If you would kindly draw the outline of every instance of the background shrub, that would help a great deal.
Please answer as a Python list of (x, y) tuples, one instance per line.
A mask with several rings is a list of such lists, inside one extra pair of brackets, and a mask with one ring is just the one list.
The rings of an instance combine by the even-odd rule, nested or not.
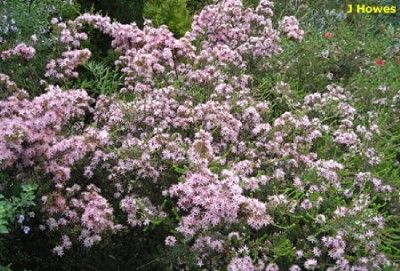
[[(58, 116), (69, 121), (62, 127), (47, 125), (43, 134), (53, 135), (46, 143), (26, 140), (19, 145), (17, 136), (13, 139), (24, 151), (33, 143), (38, 153), (44, 148), (54, 148), (55, 158), (46, 162), (47, 153), (33, 157), (33, 167), (20, 164), (1, 170), (0, 227), (0, 265), (9, 266), (14, 270), (205, 270), (236, 270), (249, 270), (253, 264), (266, 263), (269, 269), (287, 270), (294, 264), (304, 266), (308, 259), (317, 258), (320, 270), (339, 263), (330, 257), (327, 247), (319, 242), (326, 236), (336, 237), (344, 233), (347, 244), (346, 259), (354, 263), (364, 255), (382, 260), (378, 269), (397, 270), (400, 259), (399, 203), (400, 155), (400, 97), (398, 75), (400, 71), (399, 48), (400, 30), (391, 16), (344, 16), (345, 3), (341, 1), (287, 1), (275, 2), (275, 18), (296, 14), (306, 32), (302, 44), (283, 37), (280, 43), (284, 52), (267, 58), (251, 58), (252, 51), (246, 53), (246, 65), (232, 64), (236, 57), (216, 61), (211, 58), (198, 61), (179, 59), (183, 72), (189, 64), (195, 72), (194, 80), (155, 57), (167, 70), (156, 73), (151, 65), (144, 74), (139, 63), (126, 56), (124, 49), (117, 53), (111, 49), (111, 38), (90, 27), (83, 27), (90, 37), (80, 45), (92, 50), (92, 58), (78, 67), (79, 77), (47, 81), (62, 85), (63, 90), (58, 92), (37, 83), (44, 73), (44, 66), (50, 58), (58, 57), (65, 47), (56, 41), (59, 30), (57, 24), (43, 35), (39, 43), (29, 42), (30, 33), (26, 32), (26, 42), (38, 49), (39, 64), (21, 59), (14, 59), (0, 64), (4, 72), (33, 94), (22, 108), (29, 108), (30, 100), (48, 95), (54, 108), (41, 103), (30, 110), (40, 122), (42, 115), (53, 117), (67, 109), (79, 107), (83, 110), (70, 120), (71, 113)], [(48, 205), (40, 197), (49, 196), (49, 205), (58, 194), (69, 197), (53, 178), (59, 173), (49, 166), (51, 173), (43, 170), (47, 162), (60, 163), (62, 170), (71, 170), (67, 185), (78, 184), (84, 188), (94, 182), (113, 211), (115, 223), (127, 224), (127, 214), (121, 210), (121, 195), (137, 195), (138, 217), (149, 215), (148, 224), (133, 228), (127, 227), (116, 233), (104, 231), (101, 241), (87, 249), (78, 237), (84, 225), (80, 223), (54, 230), (38, 230), (47, 218)], [(244, 197), (259, 200), (266, 203), (274, 222), (259, 230), (248, 227), (246, 216), (261, 206), (246, 209), (247, 202), (239, 207), (240, 222), (209, 225), (193, 237), (182, 236), (177, 228), (193, 209), (190, 204), (195, 197), (183, 198), (188, 193), (200, 193), (202, 185), (210, 183), (209, 196), (223, 189), (207, 175), (198, 184), (191, 174), (201, 168), (202, 159), (208, 159), (209, 144), (221, 155), (209, 163), (207, 170), (229, 183), (226, 170), (245, 171), (251, 167), (239, 163), (246, 158), (252, 160), (256, 153), (263, 165), (251, 179), (243, 173), (238, 173)], [(174, 35), (181, 37), (187, 26), (179, 24), (198, 12), (206, 1), (188, 1), (184, 10), (185, 1), (147, 2), (118, 2), (82, 1), (83, 10), (96, 9), (128, 23), (148, 16), (157, 24), (175, 25)], [(297, 169), (291, 156), (293, 152), (310, 157), (317, 155), (329, 167), (306, 170), (305, 166)], [(227, 132), (211, 125), (226, 120), (225, 128), (234, 126), (236, 118), (244, 125), (236, 139), (242, 143), (223, 141)], [(359, 143), (350, 146), (336, 142), (334, 133), (343, 129), (359, 133)], [(73, 248), (60, 257), (50, 251), (60, 244), (60, 235), (71, 235)], [(176, 41), (167, 37), (168, 45), (155, 42), (139, 55), (145, 57), (159, 54)], [(273, 130), (261, 136), (249, 128), (256, 119), (272, 124)], [(165, 141), (173, 152), (179, 147), (190, 158), (174, 161), (178, 154), (162, 159)], [(368, 198), (367, 205), (360, 207), (363, 212), (341, 216), (339, 207), (357, 209), (365, 194)], [(203, 116), (214, 120), (182, 128), (182, 119), (199, 118)], [(211, 211), (218, 213), (218, 206), (210, 211), (203, 203), (218, 199), (206, 196), (197, 201), (198, 212)], [(147, 197), (156, 206), (166, 212), (166, 216), (152, 216), (146, 207), (156, 213), (142, 197)], [(136, 3), (146, 13), (137, 17), (116, 7), (130, 8)], [(361, 171), (367, 171), (373, 176), (360, 187), (354, 180)], [(252, 192), (247, 185), (264, 175), (272, 177)], [(155, 168), (162, 172), (162, 179), (155, 183), (151, 176), (143, 176)], [(238, 88), (230, 95), (223, 95), (216, 90), (231, 84)], [(326, 102), (311, 106), (304, 101), (320, 94)], [(130, 86), (144, 87), (138, 83), (151, 85), (151, 92), (123, 89)], [(101, 166), (94, 166), (92, 176), (87, 176), (87, 165), (97, 160)], [(173, 247), (166, 245), (165, 237), (170, 235), (178, 239)], [(105, 135), (113, 144), (98, 143), (96, 135)], [(9, 36), (7, 48), (18, 42), (18, 34)], [(10, 118), (19, 123), (17, 117), (13, 115), (0, 119), (6, 128)], [(142, 33), (133, 27), (127, 32), (120, 32), (122, 36)], [(268, 151), (259, 152), (265, 138), (270, 147)], [(378, 256), (382, 252), (394, 265), (390, 266)], [(330, 179), (335, 172), (340, 180), (340, 187)], [(101, 156), (95, 159), (91, 149), (94, 144)], [(154, 30), (162, 40), (170, 33)], [(246, 6), (255, 7), (259, 1), (244, 1)], [(313, 131), (306, 126), (323, 132), (316, 140)], [(65, 89), (85, 88), (88, 92), (73, 92)], [(28, 118), (27, 127), (32, 130), (28, 114), (21, 114), (21, 119)], [(223, 242), (224, 254), (217, 253), (219, 242)], [(121, 60), (120, 66), (129, 68), (122, 70), (114, 65), (114, 60)], [(363, 239), (366, 230), (372, 230), (375, 235)], [(345, 165), (344, 169), (334, 170), (335, 162)], [(253, 80), (244, 83), (242, 76), (249, 74)], [(181, 117), (180, 121), (167, 122), (176, 115)], [(212, 137), (199, 133), (200, 129), (207, 131)], [(209, 76), (205, 83), (200, 80), (204, 74)], [(279, 28), (279, 20), (274, 20), (274, 27)], [(198, 162), (192, 155), (200, 152)], [(299, 176), (301, 183), (295, 183), (295, 175)], [(301, 144), (305, 138), (314, 142)], [(382, 228), (379, 223), (382, 218), (386, 222)], [(248, 148), (250, 152), (241, 152), (240, 148)], [(260, 113), (266, 102), (268, 109)], [(226, 144), (231, 147), (220, 153)], [(280, 166), (285, 167), (282, 179)], [(287, 156), (280, 154), (289, 148)], [(190, 115), (195, 108), (199, 114)], [(185, 137), (186, 141), (179, 141), (179, 136)], [(143, 80), (147, 74), (152, 80)]]
[(150, 19), (157, 26), (163, 25), (167, 25), (170, 30), (177, 36), (183, 36), (189, 29), (191, 25), (191, 17), (188, 9), (187, 8), (187, 0), (150, 0), (146, 1), (144, 11), (144, 17)]

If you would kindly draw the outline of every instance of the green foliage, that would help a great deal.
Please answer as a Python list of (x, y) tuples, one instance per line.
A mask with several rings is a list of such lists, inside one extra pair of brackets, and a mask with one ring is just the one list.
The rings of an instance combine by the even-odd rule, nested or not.
[(8, 222), (9, 218), (8, 215), (10, 207), (11, 207), (9, 203), (5, 201), (3, 196), (1, 194), (0, 196), (0, 233), (8, 233)]
[(274, 240), (273, 243), (273, 253), (276, 261), (284, 263), (287, 262), (292, 262), (293, 259), (295, 259), (295, 249), (292, 243), (289, 239), (283, 238), (279, 238), (281, 239)]
[(191, 17), (187, 8), (186, 0), (150, 0), (146, 2), (144, 10), (144, 16), (152, 21), (156, 26), (163, 25), (167, 25), (170, 30), (177, 36), (183, 36), (187, 30), (189, 30), (191, 23)]
[(187, 5), (188, 8), (191, 14), (195, 14), (199, 13), (199, 12), (204, 6), (212, 4), (215, 1), (211, 0), (188, 0)]
[(9, 267), (12, 265), (4, 266), (0, 265), (0, 271), (11, 271), (13, 270)]
[(26, 214), (29, 209), (35, 205), (35, 196), (38, 186), (35, 184), (21, 184), (21, 193), (17, 196), (13, 196), (9, 199), (5, 199), (4, 195), (0, 194), (0, 233), (9, 233), (10, 229), (10, 225), (14, 223), (17, 215), (22, 215)]
[(189, 270), (198, 270), (197, 260), (193, 252), (187, 244), (178, 244), (173, 247), (168, 249), (164, 249), (161, 253), (161, 257), (158, 259), (158, 263), (157, 267), (163, 270), (173, 271), (175, 266), (179, 266), (179, 262), (184, 262)]
[(83, 65), (86, 70), (86, 76), (84, 76), (78, 84), (79, 87), (87, 90), (87, 91), (96, 95), (110, 95), (117, 92), (120, 88), (123, 83), (122, 78), (122, 74), (120, 74), (113, 69), (106, 65), (99, 62), (89, 61)]

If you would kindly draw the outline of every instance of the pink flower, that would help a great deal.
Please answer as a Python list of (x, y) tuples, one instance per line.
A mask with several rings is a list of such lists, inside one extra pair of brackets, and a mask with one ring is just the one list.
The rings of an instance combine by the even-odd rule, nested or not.
[(248, 256), (241, 258), (234, 258), (229, 264), (227, 269), (229, 270), (227, 271), (244, 271), (242, 270), (251, 271), (255, 271), (256, 269), (256, 268), (252, 263), (251, 258)]
[(305, 261), (304, 266), (307, 270), (314, 270), (317, 266), (317, 260), (315, 259), (309, 259)]
[(53, 248), (53, 253), (58, 256), (61, 257), (64, 255), (64, 250), (62, 246), (57, 246)]
[(165, 240), (165, 245), (167, 246), (171, 246), (171, 247), (175, 245), (177, 240), (176, 239), (174, 236), (167, 236)]

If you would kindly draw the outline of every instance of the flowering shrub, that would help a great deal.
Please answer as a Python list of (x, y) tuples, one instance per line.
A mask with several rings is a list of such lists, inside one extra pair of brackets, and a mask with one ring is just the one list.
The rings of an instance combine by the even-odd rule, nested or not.
[[(385, 229), (385, 218), (373, 205), (397, 201), (396, 188), (373, 174), (372, 167), (380, 162), (381, 156), (370, 144), (381, 132), (374, 118), (362, 118), (357, 113), (351, 93), (334, 83), (319, 91), (295, 99), (289, 86), (282, 81), (271, 90), (287, 111), (276, 110), (271, 101), (257, 99), (254, 75), (267, 72), (270, 58), (282, 52), (281, 42), (283, 33), (290, 40), (302, 41), (304, 33), (295, 17), (283, 17), (275, 30), (273, 20), (273, 2), (262, 0), (255, 9), (244, 8), (240, 0), (227, 0), (207, 7), (194, 17), (191, 30), (178, 40), (166, 27), (154, 28), (148, 21), (142, 30), (134, 24), (121, 24), (99, 15), (85, 14), (66, 22), (52, 21), (60, 29), (59, 44), (64, 49), (59, 58), (49, 61), (43, 85), (47, 85), (45, 93), (32, 99), (4, 74), (1, 81), (13, 95), (0, 102), (0, 153), (1, 169), (15, 171), (18, 180), (41, 174), (49, 183), (41, 198), (41, 212), (44, 218), (39, 229), (58, 240), (53, 249), (54, 255), (63, 256), (78, 246), (93, 247), (109, 236), (126, 231), (139, 231), (165, 224), (170, 229), (163, 245), (172, 250), (182, 244), (189, 245), (199, 267), (214, 270), (378, 270), (393, 264), (380, 249)], [(116, 66), (125, 76), (119, 95), (99, 96), (95, 101), (82, 89), (61, 90), (60, 84), (67, 85), (79, 75), (79, 67), (91, 57), (90, 51), (83, 47), (88, 25), (112, 37), (112, 46), (119, 55)], [(353, 167), (354, 158), (359, 160), (360, 168)]]

